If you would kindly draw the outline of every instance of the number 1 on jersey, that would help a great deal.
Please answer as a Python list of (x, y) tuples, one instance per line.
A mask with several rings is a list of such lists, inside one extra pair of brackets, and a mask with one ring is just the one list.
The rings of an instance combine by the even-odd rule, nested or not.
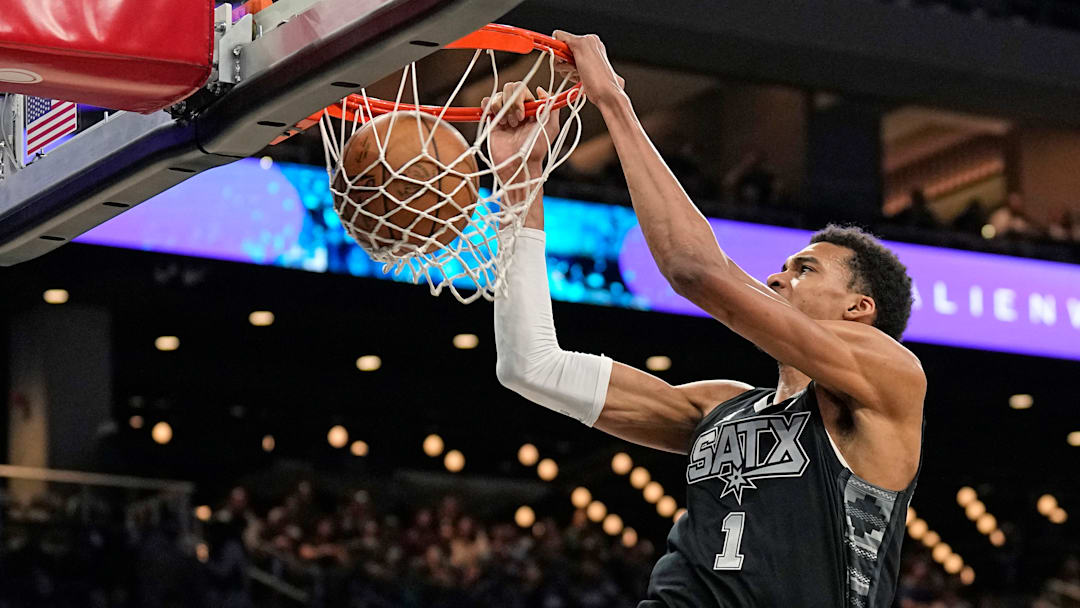
[(725, 539), (722, 553), (715, 555), (714, 570), (741, 570), (744, 556), (739, 552), (741, 544), (745, 520), (745, 512), (730, 512), (725, 518), (722, 525), (722, 529), (725, 533)]

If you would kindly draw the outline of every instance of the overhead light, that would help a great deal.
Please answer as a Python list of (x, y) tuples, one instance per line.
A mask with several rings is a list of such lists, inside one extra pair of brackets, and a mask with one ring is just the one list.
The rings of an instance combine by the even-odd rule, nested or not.
[(151, 434), (153, 440), (160, 445), (164, 445), (169, 443), (173, 437), (173, 431), (171, 425), (164, 421), (160, 421), (152, 427)]
[(997, 522), (995, 517), (992, 514), (986, 513), (980, 516), (976, 522), (976, 527), (979, 532), (985, 535), (989, 535), (992, 532), (997, 529)]
[(581, 509), (587, 507), (592, 499), (591, 493), (587, 488), (581, 487), (576, 487), (571, 494), (571, 501), (574, 507)]
[(965, 514), (969, 520), (974, 521), (986, 513), (986, 507), (981, 501), (975, 500), (967, 505), (965, 508)]
[(48, 289), (43, 293), (43, 298), (46, 303), (53, 304), (62, 304), (67, 302), (69, 298), (69, 293), (63, 289)]
[(369, 372), (378, 370), (381, 366), (381, 358), (376, 355), (365, 355), (358, 358), (356, 362), (356, 367), (361, 371)]
[(951, 547), (947, 543), (941, 542), (933, 547), (931, 551), (932, 559), (939, 564), (944, 562), (952, 553)]
[(673, 516), (673, 521), (678, 522), (687, 512), (687, 508), (679, 508)]
[(909, 535), (915, 540), (919, 540), (928, 532), (928, 524), (920, 518), (916, 518), (907, 526)]
[(639, 466), (634, 468), (631, 472), (630, 477), (630, 485), (636, 489), (643, 489), (650, 481), (651, 477), (647, 469)]
[(966, 507), (977, 499), (977, 493), (973, 488), (966, 486), (959, 489), (956, 496), (957, 503), (961, 507)]
[(669, 357), (660, 355), (662, 356), (651, 356), (646, 359), (646, 368), (651, 371), (665, 371), (670, 369), (672, 363)]
[(1014, 394), (1009, 399), (1009, 406), (1013, 409), (1022, 410), (1031, 408), (1033, 404), (1033, 397), (1029, 394)]
[(586, 507), (586, 514), (589, 520), (593, 521), (595, 523), (602, 521), (607, 514), (607, 508), (601, 501), (594, 500)]
[(478, 345), (479, 341), (476, 334), (458, 334), (453, 337), (453, 345), (455, 348), (464, 350), (475, 349)]
[(650, 503), (657, 503), (664, 495), (664, 489), (658, 482), (650, 481), (645, 487), (643, 491), (643, 495), (646, 501)]
[(927, 547), (932, 547), (936, 545), (940, 542), (940, 535), (936, 532), (932, 530), (928, 530), (922, 537), (921, 540), (922, 544)]
[(1076, 447), (1080, 447), (1080, 431), (1072, 431), (1067, 436), (1067, 443), (1071, 446)]
[(622, 538), (622, 543), (625, 547), (630, 548), (634, 547), (638, 541), (638, 536), (635, 530), (629, 526), (623, 529)]
[(1052, 494), (1044, 494), (1037, 500), (1037, 509), (1040, 514), (1044, 516), (1049, 516), (1058, 506), (1058, 501)]
[(212, 515), (212, 510), (210, 506), (206, 505), (199, 505), (195, 510), (195, 515), (197, 519), (203, 522), (209, 521)]
[(254, 326), (261, 327), (269, 326), (273, 324), (275, 320), (275, 317), (273, 313), (269, 311), (254, 311), (249, 314), (249, 323)]
[(341, 425), (335, 425), (328, 430), (327, 440), (330, 445), (335, 448), (343, 448), (348, 441), (348, 431)]
[(989, 539), (992, 545), (999, 547), (1004, 544), (1006, 539), (1004, 534), (1002, 530), (998, 529), (992, 532), (989, 536)]
[(423, 450), (426, 455), (430, 457), (436, 457), (442, 454), (445, 446), (442, 438), (436, 434), (430, 434), (423, 440)]
[(983, 238), (988, 240), (993, 239), (996, 235), (996, 228), (991, 224), (984, 224), (981, 229), (980, 232)]
[(264, 170), (269, 170), (273, 165), (273, 159), (269, 156), (262, 156), (259, 161), (260, 168)]
[(267, 434), (262, 439), (261, 445), (263, 450), (267, 452), (271, 452), (276, 448), (276, 443), (275, 439), (273, 435)]
[(369, 451), (369, 447), (367, 443), (361, 440), (355, 440), (350, 446), (350, 451), (353, 455), (358, 457), (362, 457), (367, 455)]
[(558, 474), (558, 467), (554, 460), (546, 458), (541, 460), (537, 466), (537, 472), (539, 477), (544, 481), (552, 481)]
[(160, 351), (174, 351), (178, 349), (180, 343), (178, 337), (174, 336), (161, 336), (155, 339), (155, 347)]
[(521, 446), (518, 451), (518, 461), (524, 466), (532, 466), (536, 464), (539, 459), (539, 451), (532, 443), (526, 443)]
[(1067, 520), (1067, 513), (1062, 507), (1058, 507), (1052, 511), (1048, 517), (1051, 522), (1057, 524), (1064, 524)]
[(461, 471), (465, 464), (465, 459), (462, 453), (456, 449), (448, 452), (444, 458), (444, 466), (449, 472), (456, 473)]
[(970, 585), (974, 582), (975, 578), (975, 574), (973, 570), (970, 566), (965, 566), (960, 573), (960, 578), (961, 582), (965, 585)]
[(195, 550), (196, 556), (199, 561), (203, 563), (208, 562), (209, 558), (209, 549), (207, 543), (201, 542), (196, 545)]
[(630, 472), (632, 465), (632, 460), (630, 456), (623, 452), (619, 452), (613, 457), (611, 465), (613, 472), (619, 475), (624, 475)]
[(609, 535), (614, 536), (620, 534), (623, 529), (623, 520), (616, 514), (608, 514), (603, 520), (602, 527), (603, 531)]
[(677, 504), (674, 498), (670, 496), (663, 496), (657, 503), (657, 511), (660, 516), (665, 517), (672, 517), (677, 509)]
[(943, 564), (944, 569), (950, 574), (956, 574), (960, 572), (963, 566), (963, 559), (957, 554), (953, 553), (946, 558)]
[(520, 528), (530, 528), (535, 522), (535, 514), (532, 508), (528, 506), (520, 506), (515, 513), (515, 521)]
[(141, 429), (144, 424), (144, 418), (140, 415), (134, 415), (129, 418), (129, 424), (131, 428), (136, 429)]

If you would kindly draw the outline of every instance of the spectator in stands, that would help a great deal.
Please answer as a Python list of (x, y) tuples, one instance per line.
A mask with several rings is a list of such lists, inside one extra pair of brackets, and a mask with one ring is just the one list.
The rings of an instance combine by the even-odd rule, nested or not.
[(1029, 218), (1026, 213), (1024, 197), (1019, 193), (1013, 192), (1007, 196), (1006, 203), (992, 212), (987, 222), (993, 227), (995, 238), (1031, 238), (1039, 235), (1034, 223)]
[(893, 221), (898, 224), (914, 228), (925, 229), (936, 229), (941, 227), (941, 224), (928, 206), (928, 202), (924, 193), (921, 189), (916, 189), (911, 192), (910, 199), (910, 203), (907, 208), (893, 216)]
[(253, 606), (250, 594), (248, 571), (248, 556), (241, 538), (247, 525), (241, 517), (234, 517), (230, 514), (217, 519), (208, 526), (207, 542), (209, 549), (209, 558), (206, 564), (206, 570), (210, 582), (206, 605), (212, 608), (249, 608)]
[(722, 182), (725, 202), (747, 206), (776, 204), (780, 198), (781, 184), (776, 172), (769, 168), (765, 153), (760, 150), (754, 150), (749, 153), (725, 174)]

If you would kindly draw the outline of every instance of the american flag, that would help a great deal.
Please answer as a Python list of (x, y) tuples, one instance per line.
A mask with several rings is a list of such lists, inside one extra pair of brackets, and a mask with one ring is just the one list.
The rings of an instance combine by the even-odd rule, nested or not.
[(73, 102), (56, 100), (27, 96), (25, 100), (26, 150), (26, 156), (31, 157), (49, 144), (55, 141), (64, 135), (73, 132), (77, 129), (76, 111), (78, 106)]

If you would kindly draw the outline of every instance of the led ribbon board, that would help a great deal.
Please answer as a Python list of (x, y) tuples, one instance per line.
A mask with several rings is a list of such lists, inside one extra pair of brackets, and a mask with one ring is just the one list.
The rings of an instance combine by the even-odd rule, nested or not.
[[(301, 165), (262, 163), (252, 158), (202, 173), (77, 238), (80, 242), (410, 282), (409, 275), (389, 276), (346, 236), (334, 214), (324, 169)], [(889, 242), (914, 277), (915, 303), (905, 340), (972, 348), (1080, 360), (1080, 266), (1052, 262)], [(549, 275), (552, 293), (556, 300), (701, 316), (706, 314), (671, 290), (654, 264), (632, 210), (627, 207), (546, 197)], [(711, 218), (710, 223), (724, 250), (748, 272), (762, 280), (780, 268), (785, 258), (806, 246), (811, 232)]]

